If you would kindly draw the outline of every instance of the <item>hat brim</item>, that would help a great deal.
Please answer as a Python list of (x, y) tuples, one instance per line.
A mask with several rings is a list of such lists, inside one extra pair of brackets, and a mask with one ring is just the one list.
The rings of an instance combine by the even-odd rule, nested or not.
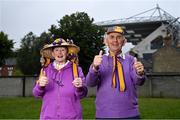
[(68, 54), (77, 54), (80, 50), (80, 48), (74, 44), (69, 44), (55, 45), (49, 44), (51, 45), (46, 45), (43, 47), (44, 48), (40, 50), (40, 54), (44, 57), (52, 59), (54, 59), (54, 57), (52, 55), (52, 49), (55, 47), (67, 47), (68, 49)]
[(110, 27), (108, 28), (106, 33), (108, 34), (113, 33), (117, 33), (124, 34), (124, 33), (123, 29), (119, 26), (112, 26), (114, 27)]
[(124, 33), (123, 32), (111, 31), (109, 32), (107, 32), (107, 34), (114, 33), (118, 33), (123, 35)]

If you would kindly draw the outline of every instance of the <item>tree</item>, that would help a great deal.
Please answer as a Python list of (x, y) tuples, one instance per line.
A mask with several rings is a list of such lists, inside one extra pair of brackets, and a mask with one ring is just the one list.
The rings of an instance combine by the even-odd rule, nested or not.
[(45, 43), (49, 43), (49, 39), (50, 39), (48, 34), (44, 32), (45, 33), (42, 33), (40, 37), (35, 36), (32, 32), (30, 32), (22, 39), (20, 48), (17, 52), (17, 64), (19, 68), (22, 72), (23, 74), (27, 75), (31, 75), (38, 74), (40, 70), (41, 66), (40, 61), (40, 50), (43, 46)]
[(0, 66), (1, 66), (5, 63), (5, 59), (11, 56), (12, 54), (13, 56), (13, 52), (12, 48), (13, 50), (13, 45), (14, 45), (13, 41), (8, 39), (8, 35), (1, 31), (0, 34)]
[(58, 26), (52, 25), (50, 29), (49, 30), (54, 37), (54, 39), (61, 37), (65, 39), (72, 39), (76, 45), (78, 45), (80, 48), (79, 58), (80, 62), (79, 62), (86, 74), (87, 72), (89, 67), (92, 62), (94, 55), (98, 54), (101, 49), (103, 49), (102, 46), (103, 48), (102, 36), (104, 33), (105, 32), (103, 28), (98, 26), (94, 24), (93, 23), (94, 20), (87, 15), (87, 13), (81, 12), (76, 12), (78, 13), (74, 13), (69, 16), (70, 15), (66, 15), (59, 21), (58, 22)]

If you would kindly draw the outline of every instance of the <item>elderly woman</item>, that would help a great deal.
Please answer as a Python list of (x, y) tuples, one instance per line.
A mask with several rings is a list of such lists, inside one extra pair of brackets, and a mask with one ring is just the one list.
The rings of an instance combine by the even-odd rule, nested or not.
[(41, 70), (41, 75), (40, 73), (39, 79), (33, 89), (33, 94), (35, 97), (42, 98), (42, 106), (41, 110), (40, 119), (82, 119), (82, 110), (80, 102), (80, 99), (86, 96), (87, 94), (87, 89), (84, 83), (85, 78), (81, 68), (73, 61), (68, 58), (71, 54), (71, 56), (78, 53), (79, 51), (79, 47), (78, 47), (71, 42), (67, 42), (63, 39), (56, 39), (52, 44), (46, 45), (44, 47), (41, 51), (42, 56), (49, 59), (54, 59), (47, 65)]

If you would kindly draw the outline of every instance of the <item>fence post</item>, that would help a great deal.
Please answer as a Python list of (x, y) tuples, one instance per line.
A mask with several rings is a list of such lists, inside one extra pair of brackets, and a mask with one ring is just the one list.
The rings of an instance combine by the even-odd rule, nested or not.
[(152, 87), (153, 89), (152, 82), (153, 77), (151, 77), (153, 76), (149, 77), (148, 81), (149, 79), (149, 91), (150, 97), (153, 97), (152, 92)]
[(23, 84), (22, 89), (22, 97), (25, 97), (25, 81), (26, 79), (24, 75), (22, 79)]

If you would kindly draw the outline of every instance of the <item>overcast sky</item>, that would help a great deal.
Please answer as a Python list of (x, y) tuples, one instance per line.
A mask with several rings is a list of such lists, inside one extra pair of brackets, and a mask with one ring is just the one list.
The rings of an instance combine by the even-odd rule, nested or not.
[(164, 10), (176, 18), (180, 16), (180, 0), (0, 0), (0, 30), (8, 34), (9, 39), (13, 39), (15, 43), (15, 49), (19, 47), (21, 39), (28, 33), (31, 31), (38, 36), (43, 32), (48, 30), (52, 24), (57, 24), (57, 21), (61, 19), (65, 15), (69, 15), (76, 12), (85, 12), (92, 18), (97, 22), (116, 19), (126, 18), (150, 9), (155, 8), (157, 4)]

